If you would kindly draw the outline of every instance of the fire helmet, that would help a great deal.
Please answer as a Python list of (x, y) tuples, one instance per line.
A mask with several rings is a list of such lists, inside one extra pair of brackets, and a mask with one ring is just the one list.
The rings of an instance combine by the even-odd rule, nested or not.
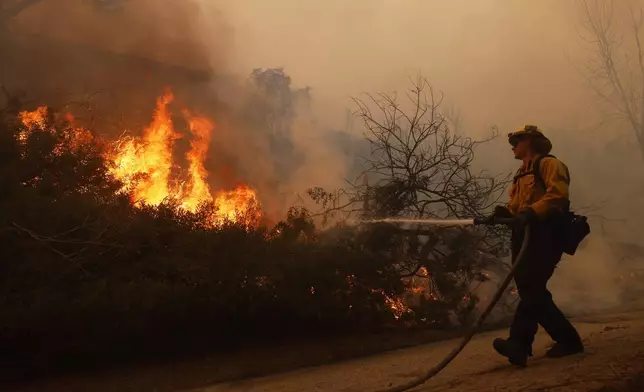
[(520, 140), (526, 138), (532, 138), (532, 145), (535, 151), (540, 154), (549, 154), (553, 147), (551, 142), (536, 125), (525, 125), (518, 130), (514, 132), (508, 133), (508, 140), (510, 144), (514, 145)]

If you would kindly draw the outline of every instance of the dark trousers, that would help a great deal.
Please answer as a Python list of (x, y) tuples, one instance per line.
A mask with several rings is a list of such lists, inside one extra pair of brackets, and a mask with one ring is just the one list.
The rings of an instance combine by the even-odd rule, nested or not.
[[(545, 223), (536, 223), (531, 226), (530, 242), (524, 259), (515, 274), (515, 281), (520, 299), (510, 330), (510, 339), (523, 344), (531, 350), (532, 344), (539, 325), (541, 325), (554, 341), (573, 344), (580, 342), (579, 334), (554, 303), (552, 295), (547, 288), (547, 284), (563, 254), (561, 247), (557, 245), (555, 226)], [(512, 255), (514, 261), (521, 247), (524, 234), (523, 230), (515, 230), (512, 234)]]

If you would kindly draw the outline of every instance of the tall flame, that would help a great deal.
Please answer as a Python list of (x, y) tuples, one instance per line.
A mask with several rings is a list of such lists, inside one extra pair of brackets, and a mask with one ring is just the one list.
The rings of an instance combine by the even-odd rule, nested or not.
[(127, 137), (118, 141), (116, 151), (112, 158), (115, 163), (111, 173), (125, 184), (124, 188), (131, 192), (135, 203), (144, 202), (151, 205), (158, 205), (172, 195), (169, 182), (173, 164), (172, 153), (173, 141), (179, 136), (174, 133), (172, 121), (167, 106), (174, 98), (172, 94), (168, 92), (158, 99), (153, 121), (148, 128), (144, 131), (143, 142), (136, 139)]
[(114, 164), (112, 174), (124, 183), (124, 190), (132, 192), (133, 202), (140, 204), (158, 205), (168, 198), (176, 199), (185, 210), (195, 212), (201, 203), (214, 203), (216, 210), (211, 223), (220, 224), (226, 221), (241, 222), (243, 215), (251, 211), (258, 213), (253, 207), (258, 205), (255, 191), (244, 184), (230, 191), (219, 190), (215, 199), (207, 182), (208, 174), (205, 164), (215, 125), (212, 121), (205, 117), (194, 115), (185, 108), (182, 113), (187, 120), (191, 137), (190, 148), (185, 157), (188, 163), (187, 178), (172, 178), (174, 141), (183, 136), (175, 132), (168, 106), (173, 101), (173, 95), (169, 92), (158, 99), (153, 121), (145, 131), (142, 140), (126, 136), (118, 142), (112, 157)]
[(189, 192), (184, 199), (182, 204), (187, 210), (195, 211), (200, 203), (206, 201), (212, 201), (209, 187), (206, 181), (208, 173), (204, 165), (211, 139), (211, 134), (214, 129), (214, 124), (206, 118), (194, 116), (188, 111), (184, 109), (184, 116), (188, 119), (189, 127), (193, 137), (190, 143), (191, 148), (186, 155), (189, 165), (189, 172), (191, 184)]
[[(254, 214), (255, 219), (259, 217), (257, 197), (255, 191), (246, 185), (240, 185), (231, 190), (218, 190), (214, 198), (207, 180), (209, 175), (205, 163), (215, 127), (214, 123), (205, 117), (195, 115), (184, 108), (183, 114), (187, 121), (191, 138), (189, 151), (184, 155), (188, 164), (187, 174), (184, 178), (173, 176), (173, 170), (176, 166), (173, 157), (174, 142), (184, 136), (175, 131), (169, 107), (174, 98), (173, 94), (169, 91), (157, 99), (153, 120), (143, 133), (142, 137), (124, 136), (115, 141), (112, 149), (106, 154), (106, 159), (111, 162), (110, 173), (124, 184), (121, 190), (129, 193), (135, 205), (140, 206), (144, 204), (156, 206), (168, 199), (177, 200), (181, 208), (195, 213), (202, 203), (214, 203), (215, 211), (209, 222), (216, 225), (229, 221), (250, 224), (255, 223), (247, 216)], [(30, 133), (37, 130), (50, 132), (56, 130), (62, 137), (61, 143), (74, 149), (96, 142), (89, 131), (81, 127), (68, 126), (59, 130), (52, 126), (48, 129), (47, 116), (49, 111), (44, 106), (32, 111), (25, 111), (18, 114), (23, 127), (18, 137), (20, 141), (26, 141)], [(71, 115), (66, 115), (67, 123), (72, 124), (74, 120)]]

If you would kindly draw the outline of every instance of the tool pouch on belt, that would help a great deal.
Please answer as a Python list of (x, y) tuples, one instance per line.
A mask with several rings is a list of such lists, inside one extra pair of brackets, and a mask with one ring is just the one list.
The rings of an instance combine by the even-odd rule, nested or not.
[(559, 229), (559, 237), (563, 252), (570, 255), (574, 255), (578, 247), (583, 240), (590, 232), (590, 227), (586, 216), (578, 215), (572, 212), (567, 212), (561, 221)]

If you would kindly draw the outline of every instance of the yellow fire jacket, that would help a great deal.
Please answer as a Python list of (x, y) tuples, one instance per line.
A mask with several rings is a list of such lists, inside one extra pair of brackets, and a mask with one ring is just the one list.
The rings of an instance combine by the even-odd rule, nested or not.
[(535, 177), (532, 173), (533, 169), (533, 165), (537, 158), (536, 156), (534, 159), (521, 167), (515, 176), (513, 184), (509, 192), (510, 199), (508, 203), (508, 209), (515, 215), (527, 209), (532, 209), (538, 219), (543, 219), (554, 213), (567, 211), (569, 207), (569, 188), (570, 180), (569, 171), (566, 165), (554, 157), (544, 157), (540, 163), (540, 173), (546, 189), (543, 189), (543, 185), (535, 181)]

